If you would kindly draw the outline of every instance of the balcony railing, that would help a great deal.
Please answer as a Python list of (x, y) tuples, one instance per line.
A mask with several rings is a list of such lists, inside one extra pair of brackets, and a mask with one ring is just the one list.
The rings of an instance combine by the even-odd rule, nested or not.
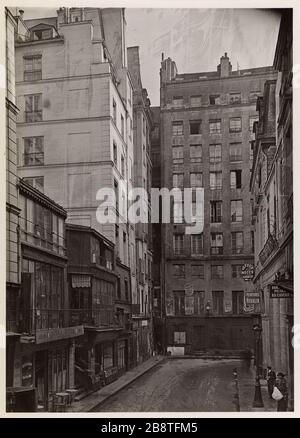
[(100, 309), (93, 309), (89, 308), (85, 309), (70, 309), (71, 321), (72, 325), (81, 325), (97, 327), (106, 327), (119, 326), (118, 322), (114, 316), (114, 312), (113, 308), (109, 308), (105, 307)]
[(21, 241), (30, 243), (35, 245), (55, 252), (61, 255), (65, 255), (66, 251), (65, 244), (65, 238), (52, 231), (41, 226), (37, 225), (32, 222), (27, 220), (26, 223), (26, 228), (28, 229), (21, 228)]
[(91, 309), (28, 309), (27, 313), (18, 311), (17, 308), (13, 308), (7, 309), (7, 331), (11, 332), (31, 334), (35, 334), (37, 330), (64, 328), (85, 325), (97, 327), (115, 327), (120, 325), (114, 316), (114, 312), (113, 308)]

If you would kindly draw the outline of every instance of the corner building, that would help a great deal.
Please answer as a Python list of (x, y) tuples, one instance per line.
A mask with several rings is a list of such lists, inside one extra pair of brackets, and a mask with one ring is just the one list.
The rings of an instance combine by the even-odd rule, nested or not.
[(249, 184), (252, 161), (251, 143), (253, 135), (253, 124), (257, 119), (256, 102), (257, 96), (262, 94), (265, 81), (277, 77), (272, 67), (253, 68), (234, 72), (226, 52), (221, 58), (216, 71), (186, 74), (178, 74), (175, 62), (169, 58), (162, 61), (161, 68), (160, 136), (161, 152), (161, 187), (171, 188), (204, 188), (204, 226), (202, 234), (187, 234), (179, 206), (171, 202), (171, 223), (162, 225), (162, 292), (164, 296), (165, 328), (164, 349), (171, 353), (188, 354), (212, 350), (223, 351), (235, 351), (253, 347), (253, 317), (260, 312), (256, 305), (247, 305), (245, 298), (247, 293), (253, 291), (252, 281), (245, 281), (241, 275), (243, 264), (254, 264), (253, 231), (251, 215), (251, 199)]

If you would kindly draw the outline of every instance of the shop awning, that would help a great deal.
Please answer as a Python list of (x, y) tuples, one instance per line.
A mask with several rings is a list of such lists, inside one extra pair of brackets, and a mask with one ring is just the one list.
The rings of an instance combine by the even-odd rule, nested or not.
[(72, 275), (72, 288), (87, 288), (91, 287), (91, 277), (88, 275)]
[(283, 289), (288, 292), (292, 294), (294, 293), (293, 282), (289, 281), (284, 281), (286, 282), (277, 282), (273, 284), (275, 284), (282, 289)]

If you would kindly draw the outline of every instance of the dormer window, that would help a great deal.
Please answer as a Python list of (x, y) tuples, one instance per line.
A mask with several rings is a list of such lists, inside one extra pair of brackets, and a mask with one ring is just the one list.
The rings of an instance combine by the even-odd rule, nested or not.
[(55, 38), (59, 36), (54, 26), (48, 24), (42, 23), (39, 24), (31, 28), (30, 31), (31, 38), (30, 39), (35, 41), (38, 40), (46, 40)]

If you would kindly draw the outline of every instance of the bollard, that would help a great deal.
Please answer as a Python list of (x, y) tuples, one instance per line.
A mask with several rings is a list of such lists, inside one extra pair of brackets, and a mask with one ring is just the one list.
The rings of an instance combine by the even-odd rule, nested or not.
[(239, 394), (238, 377), (237, 369), (235, 367), (233, 370), (233, 376), (235, 383), (235, 391), (234, 398), (233, 402), (236, 408), (236, 411), (239, 412), (240, 412), (240, 407)]

